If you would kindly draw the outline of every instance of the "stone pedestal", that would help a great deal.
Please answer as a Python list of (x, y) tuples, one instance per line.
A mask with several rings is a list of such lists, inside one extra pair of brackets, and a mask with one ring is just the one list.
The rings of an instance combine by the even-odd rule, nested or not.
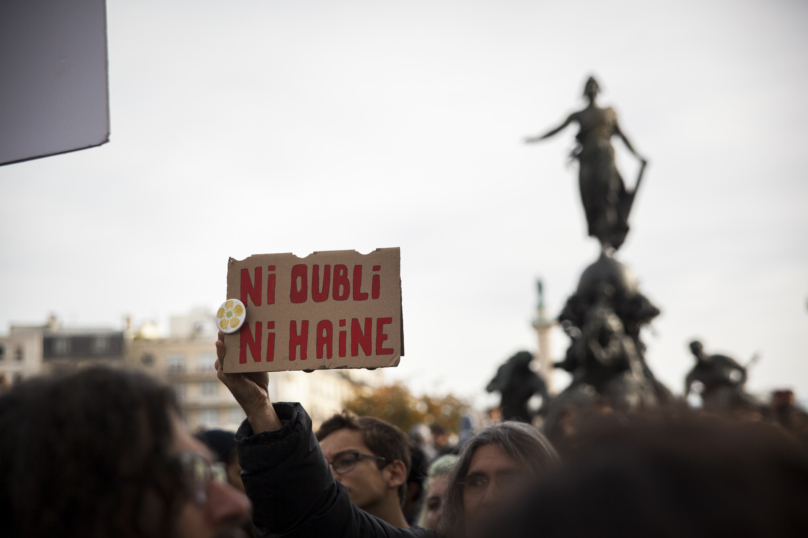
[(537, 371), (544, 380), (547, 386), (548, 392), (552, 395), (557, 394), (553, 382), (553, 360), (551, 354), (551, 329), (557, 324), (556, 320), (548, 318), (544, 305), (540, 304), (537, 310), (536, 316), (533, 321), (532, 326), (536, 331), (538, 339), (538, 352), (535, 357), (535, 362), (537, 366)]

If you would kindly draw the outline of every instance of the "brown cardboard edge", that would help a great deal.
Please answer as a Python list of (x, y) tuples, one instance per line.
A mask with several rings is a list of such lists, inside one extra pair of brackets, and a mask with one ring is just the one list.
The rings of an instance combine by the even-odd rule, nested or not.
[[(299, 260), (305, 260), (313, 256), (320, 254), (349, 253), (354, 253), (360, 256), (368, 256), (380, 250), (391, 249), (398, 249), (400, 251), (400, 247), (379, 247), (366, 254), (361, 253), (353, 249), (348, 249), (328, 251), (315, 251), (303, 257), (298, 256), (292, 252), (282, 253), (274, 253), (252, 254), (240, 260), (230, 257), (229, 258), (229, 264), (233, 262), (242, 262), (249, 258), (254, 256), (277, 255), (290, 255)], [(400, 253), (399, 257), (400, 260)]]
[[(403, 303), (403, 290), (401, 276), (399, 282), (400, 312), (401, 346), (399, 355), (394, 363), (381, 366), (361, 368), (344, 366), (336, 367), (322, 367), (311, 369), (292, 370), (262, 371), (268, 373), (274, 373), (294, 371), (311, 372), (321, 370), (344, 370), (363, 369), (372, 371), (381, 368), (388, 368), (397, 367), (400, 363), (401, 359), (404, 355)], [(275, 253), (253, 254), (239, 260), (232, 257), (228, 257), (228, 272), (232, 263), (241, 262), (253, 256), (270, 255), (290, 255), (300, 260), (304, 260), (320, 253), (352, 252), (361, 256), (366, 256), (383, 249), (399, 249), (399, 262), (401, 258), (400, 252), (402, 247), (379, 247), (366, 254), (361, 253), (353, 249), (349, 249), (329, 251), (315, 251), (303, 257), (298, 256), (292, 252), (284, 253)], [(240, 373), (237, 371), (228, 369), (229, 362), (223, 360), (222, 370), (226, 373)], [(238, 335), (238, 332), (231, 334), (225, 334), (225, 337)], [(401, 271), (401, 267), (399, 263), (399, 277)]]

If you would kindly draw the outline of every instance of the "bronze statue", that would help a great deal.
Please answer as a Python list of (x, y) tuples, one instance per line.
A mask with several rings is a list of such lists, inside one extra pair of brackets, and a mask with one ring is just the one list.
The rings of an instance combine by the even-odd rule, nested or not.
[[(640, 184), (647, 161), (637, 153), (619, 126), (615, 111), (610, 107), (602, 108), (597, 105), (596, 98), (600, 90), (598, 82), (591, 76), (585, 83), (584, 95), (590, 104), (581, 111), (572, 113), (560, 126), (540, 136), (526, 138), (525, 143), (534, 143), (553, 136), (574, 121), (581, 128), (576, 136), (577, 145), (570, 156), (579, 161), (579, 187), (588, 225), (588, 235), (597, 237), (604, 249), (618, 249), (623, 243), (629, 228), (628, 218), (635, 195)], [(616, 167), (614, 151), (610, 141), (613, 135), (619, 136), (630, 151), (639, 159), (641, 166), (637, 182), (633, 191), (627, 191), (622, 178)]]
[(534, 357), (528, 351), (520, 351), (499, 367), (496, 375), (486, 387), (487, 392), (499, 391), (501, 395), (501, 408), (503, 420), (511, 420), (532, 423), (532, 416), (527, 406), (529, 400), (535, 394), (542, 396), (542, 405), (546, 406), (549, 399), (546, 383), (540, 376), (530, 369), (530, 364)]
[(589, 305), (579, 313), (583, 319), (578, 328), (568, 321), (576, 316), (567, 309), (561, 316), (567, 328), (572, 340), (565, 359), (554, 366), (568, 370), (573, 376), (572, 383), (558, 399), (564, 400), (569, 392), (575, 392), (582, 386), (588, 386), (615, 408), (630, 409), (655, 406), (662, 399), (657, 390), (656, 381), (648, 370), (635, 341), (626, 331), (624, 323), (614, 309), (614, 305), (624, 300), (609, 281), (594, 282)]
[(641, 330), (661, 312), (639, 290), (638, 282), (634, 274), (607, 251), (602, 251), (598, 260), (584, 270), (576, 290), (568, 299), (558, 318), (571, 340), (565, 359), (554, 365), (571, 373), (573, 378), (569, 386), (554, 398), (546, 412), (543, 429), (552, 438), (563, 434), (576, 414), (613, 410), (628, 411), (651, 408), (673, 402), (674, 396), (654, 375), (645, 360), (645, 347), (640, 336)]
[[(688, 345), (697, 362), (686, 377), (684, 394), (686, 399), (698, 382), (701, 386), (700, 394), (705, 411), (726, 412), (741, 409), (755, 409), (761, 407), (761, 403), (745, 391), (744, 386), (747, 380), (747, 368), (728, 356), (716, 354), (710, 355), (704, 352), (702, 342), (695, 340)], [(753, 364), (757, 359), (756, 355), (749, 363)]]

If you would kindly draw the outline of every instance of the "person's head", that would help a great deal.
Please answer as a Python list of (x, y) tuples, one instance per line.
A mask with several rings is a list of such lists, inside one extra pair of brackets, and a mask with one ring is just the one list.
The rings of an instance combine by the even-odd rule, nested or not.
[(449, 430), (443, 426), (436, 423), (432, 425), (431, 424), (430, 429), (433, 437), (433, 441), (436, 448), (441, 449), (446, 448), (449, 444)]
[(489, 536), (561, 538), (628, 538), (653, 537), (731, 538), (808, 537), (808, 456), (804, 447), (780, 428), (761, 423), (729, 423), (716, 418), (696, 417), (628, 422), (623, 418), (594, 435), (583, 435), (576, 449), (565, 455), (566, 465), (542, 479), (491, 527)]
[(182, 426), (173, 390), (142, 373), (92, 367), (66, 376), (34, 379), (17, 385), (0, 398), (0, 509), (0, 519), (13, 536), (66, 536), (165, 537), (240, 536), (238, 526), (249, 517), (249, 500), (224, 482), (219, 468), (209, 466), (213, 455)]
[(688, 344), (692, 354), (698, 359), (703, 358), (703, 344), (697, 340), (693, 340)]
[(446, 535), (463, 534), (468, 524), (488, 519), (510, 500), (527, 478), (534, 477), (559, 461), (556, 452), (547, 439), (533, 426), (517, 422), (505, 422), (487, 427), (464, 444), (450, 476), (440, 527)]
[(235, 440), (235, 434), (229, 431), (216, 429), (201, 431), (194, 436), (200, 440), (210, 449), (213, 451), (217, 461), (223, 463), (226, 467), (228, 482), (234, 487), (243, 493), (246, 493), (244, 485), (240, 474), (241, 470)]
[(520, 351), (513, 356), (509, 359), (518, 370), (528, 370), (533, 359), (533, 355), (527, 351)]
[(332, 469), (334, 477), (347, 488), (351, 501), (358, 507), (371, 512), (380, 504), (389, 503), (391, 498), (403, 503), (407, 489), (406, 483), (410, 465), (410, 456), (407, 438), (400, 429), (382, 420), (372, 417), (359, 417), (349, 412), (345, 411), (331, 417), (322, 424), (316, 434), (322, 450)]
[(596, 79), (592, 75), (586, 81), (583, 93), (584, 97), (590, 100), (594, 100), (600, 91), (600, 86)]
[(449, 476), (458, 459), (457, 455), (447, 454), (436, 459), (430, 466), (428, 472), (428, 477), (426, 483), (426, 494), (425, 501), (419, 523), (423, 528), (431, 530), (437, 530), (439, 521), (445, 501), (445, 495), (449, 480)]

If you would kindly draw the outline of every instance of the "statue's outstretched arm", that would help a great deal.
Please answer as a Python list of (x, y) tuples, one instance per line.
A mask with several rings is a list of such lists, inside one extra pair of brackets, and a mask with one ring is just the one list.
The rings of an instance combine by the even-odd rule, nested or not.
[(573, 113), (559, 126), (540, 136), (532, 137), (526, 137), (524, 140), (525, 143), (534, 143), (543, 140), (552, 136), (556, 134), (565, 128), (571, 123), (575, 120), (575, 114)]
[(625, 145), (637, 159), (644, 163), (647, 163), (647, 160), (645, 158), (638, 154), (626, 136), (620, 128), (619, 124), (615, 121), (615, 132), (622, 140)]

